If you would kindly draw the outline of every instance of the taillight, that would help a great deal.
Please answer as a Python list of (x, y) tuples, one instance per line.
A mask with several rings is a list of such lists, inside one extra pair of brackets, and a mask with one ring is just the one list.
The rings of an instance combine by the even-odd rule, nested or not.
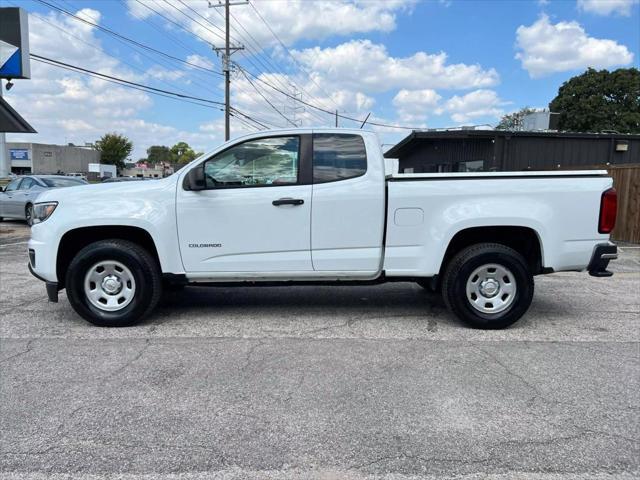
[(601, 199), (600, 211), (598, 229), (598, 233), (605, 234), (611, 233), (615, 226), (617, 213), (617, 192), (613, 187), (603, 192)]

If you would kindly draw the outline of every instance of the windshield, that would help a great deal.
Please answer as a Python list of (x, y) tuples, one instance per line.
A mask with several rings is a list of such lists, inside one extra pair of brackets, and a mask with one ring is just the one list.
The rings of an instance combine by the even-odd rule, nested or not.
[(47, 186), (52, 188), (65, 187), (69, 187), (73, 186), (84, 185), (88, 183), (80, 179), (72, 178), (40, 178)]

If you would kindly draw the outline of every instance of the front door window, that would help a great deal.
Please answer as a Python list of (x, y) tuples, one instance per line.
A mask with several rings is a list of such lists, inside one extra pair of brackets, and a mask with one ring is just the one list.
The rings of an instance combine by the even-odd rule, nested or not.
[(215, 156), (204, 164), (205, 182), (206, 188), (250, 187), (284, 185), (292, 185), (298, 183), (299, 157), (299, 136), (290, 136), (288, 137), (276, 137), (253, 140), (235, 146)]

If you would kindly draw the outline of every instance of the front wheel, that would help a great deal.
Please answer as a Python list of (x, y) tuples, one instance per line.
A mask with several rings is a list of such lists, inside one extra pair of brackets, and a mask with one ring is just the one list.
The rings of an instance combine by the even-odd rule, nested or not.
[(132, 242), (114, 239), (95, 242), (82, 249), (72, 260), (66, 274), (66, 282), (67, 296), (74, 310), (86, 320), (98, 326), (113, 327), (122, 327), (136, 324), (154, 309), (160, 298), (162, 290), (162, 279), (157, 261), (143, 248)]
[(32, 226), (33, 224), (33, 205), (28, 203), (25, 207), (25, 219), (28, 226)]
[(448, 307), (462, 320), (475, 328), (498, 329), (510, 326), (523, 316), (531, 304), (534, 290), (534, 281), (526, 260), (515, 250), (500, 244), (485, 243), (473, 245), (459, 252), (449, 263), (445, 272), (442, 284), (443, 298)]

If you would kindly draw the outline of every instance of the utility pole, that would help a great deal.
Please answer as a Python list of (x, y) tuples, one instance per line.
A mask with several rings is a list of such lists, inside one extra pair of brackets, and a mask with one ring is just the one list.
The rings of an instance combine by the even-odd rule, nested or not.
[(230, 80), (231, 66), (230, 55), (236, 51), (244, 49), (244, 46), (230, 46), (230, 7), (236, 5), (243, 5), (248, 4), (248, 1), (236, 2), (230, 2), (230, 0), (218, 0), (218, 4), (213, 4), (209, 1), (209, 8), (214, 8), (225, 7), (225, 12), (224, 16), (225, 20), (225, 47), (213, 48), (216, 53), (222, 52), (222, 59), (223, 71), (225, 78), (225, 142), (230, 139), (230, 88), (231, 78)]
[(340, 125), (338, 125), (339, 120), (337, 119), (339, 119), (338, 115), (338, 111), (336, 108), (335, 115), (335, 126), (336, 128)]
[(305, 107), (298, 104), (298, 102), (302, 103), (302, 92), (300, 92), (295, 84), (289, 83), (292, 90), (292, 95), (286, 98), (290, 104), (284, 106), (283, 111), (287, 112), (287, 111), (291, 112), (292, 118), (290, 121), (293, 124), (298, 127), (301, 125), (301, 120), (298, 120), (297, 117), (298, 112), (305, 113)]

